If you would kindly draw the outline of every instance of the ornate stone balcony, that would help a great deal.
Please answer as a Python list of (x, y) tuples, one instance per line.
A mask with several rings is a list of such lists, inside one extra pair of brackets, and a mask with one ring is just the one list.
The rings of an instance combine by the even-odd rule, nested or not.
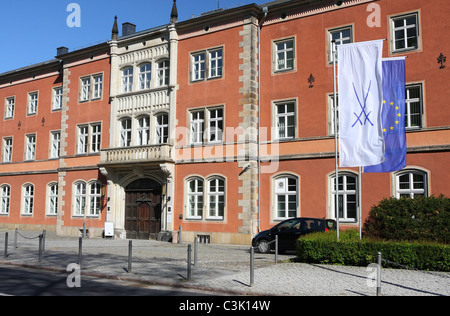
[(101, 160), (100, 165), (106, 166), (111, 165), (122, 165), (126, 164), (147, 163), (154, 163), (167, 162), (172, 161), (171, 155), (173, 146), (168, 144), (158, 144), (160, 145), (139, 146), (133, 147), (113, 148), (105, 149), (101, 150)]

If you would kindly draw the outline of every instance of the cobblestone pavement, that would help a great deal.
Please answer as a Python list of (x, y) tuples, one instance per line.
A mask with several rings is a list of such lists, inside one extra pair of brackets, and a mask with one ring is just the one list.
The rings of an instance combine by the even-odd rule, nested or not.
[[(376, 296), (376, 288), (368, 285), (373, 271), (363, 267), (307, 264), (290, 262), (296, 254), (279, 255), (277, 265), (274, 254), (265, 254), (255, 253), (254, 285), (250, 286), (250, 246), (199, 244), (196, 264), (191, 271), (191, 280), (187, 280), (187, 255), (188, 243), (178, 244), (148, 240), (132, 240), (132, 271), (128, 274), (128, 252), (129, 240), (84, 239), (82, 241), (82, 274), (114, 279), (119, 279), (154, 284), (208, 290), (221, 294), (241, 295), (326, 296)], [(47, 233), (42, 261), (38, 262), (39, 252), (39, 232), (20, 232), (18, 239), (18, 248), (14, 248), (14, 231), (9, 231), (8, 236), (8, 256), (4, 258), (5, 232), (0, 232), (0, 264), (18, 265), (70, 273), (65, 270), (69, 264), (78, 262), (79, 238), (57, 236), (53, 233)], [(382, 294), (389, 296), (450, 296), (450, 274), (446, 273), (391, 269), (382, 269)], [(193, 243), (191, 258), (194, 263), (194, 246)]]

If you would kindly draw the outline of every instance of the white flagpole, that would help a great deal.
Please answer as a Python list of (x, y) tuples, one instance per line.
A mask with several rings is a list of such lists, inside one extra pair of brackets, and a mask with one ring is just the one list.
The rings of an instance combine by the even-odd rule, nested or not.
[(340, 237), (339, 228), (339, 189), (338, 182), (339, 184), (338, 161), (338, 130), (337, 125), (338, 127), (337, 114), (337, 100), (336, 69), (336, 44), (334, 40), (332, 40), (333, 67), (333, 78), (334, 94), (333, 98), (334, 108), (334, 123), (335, 145), (335, 211), (337, 227), (337, 241)]
[(360, 241), (362, 238), (362, 197), (362, 167), (359, 167), (359, 173), (358, 186), (359, 198), (358, 196), (359, 208), (358, 206), (359, 212), (358, 218), (359, 220), (359, 231)]

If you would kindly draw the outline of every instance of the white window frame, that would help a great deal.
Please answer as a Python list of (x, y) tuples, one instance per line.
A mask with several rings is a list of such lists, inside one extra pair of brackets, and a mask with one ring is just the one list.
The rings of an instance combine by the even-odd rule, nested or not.
[(102, 183), (101, 183), (97, 181), (89, 183), (89, 192), (87, 192), (89, 201), (89, 207), (88, 216), (93, 217), (97, 217), (100, 215), (101, 207), (101, 199)]
[[(192, 178), (187, 181), (186, 185), (187, 199), (187, 219), (193, 219), (198, 220), (203, 218), (204, 198), (204, 180), (200, 178)], [(194, 183), (194, 189), (195, 190), (191, 191), (191, 183)], [(191, 206), (191, 200), (194, 203)], [(201, 188), (199, 187), (201, 183)]]
[[(352, 25), (348, 25), (346, 26), (340, 27), (327, 30), (327, 36), (328, 40), (327, 45), (328, 51), (327, 55), (329, 64), (333, 63), (332, 44), (332, 42), (334, 39), (336, 47), (343, 44), (353, 43), (353, 27)], [(350, 32), (349, 36), (344, 36), (343, 32)], [(337, 33), (338, 37), (333, 39), (333, 38)], [(337, 49), (336, 51), (336, 56), (337, 54)]]
[(202, 52), (198, 53), (192, 54), (192, 81), (201, 81), (205, 79), (206, 67), (206, 54), (205, 52)]
[(214, 49), (210, 50), (208, 55), (209, 57), (208, 78), (219, 78), (223, 76), (223, 48), (216, 48), (218, 49)]
[[(120, 132), (119, 147), (128, 147), (132, 146), (132, 119), (129, 117), (125, 117), (119, 120), (120, 127)], [(123, 124), (126, 123), (125, 125)]]
[(36, 138), (36, 134), (29, 134), (27, 135), (26, 136), (26, 145), (25, 160), (27, 161), (31, 161), (36, 159), (36, 142), (37, 142)]
[(170, 64), (169, 60), (165, 59), (167, 60), (162, 60), (158, 62), (157, 76), (157, 82), (158, 86), (164, 86), (169, 85), (169, 76)]
[(3, 139), (2, 163), (8, 163), (12, 162), (13, 141), (13, 138), (11, 137), (6, 137), (4, 138)]
[(93, 100), (100, 99), (102, 98), (103, 86), (103, 76), (102, 74), (92, 75), (93, 85), (93, 93), (92, 98)]
[(224, 118), (224, 110), (221, 106), (221, 108), (212, 108), (208, 109), (208, 142), (211, 143), (221, 143), (223, 140)]
[[(405, 119), (406, 129), (410, 130), (413, 129), (418, 129), (422, 128), (423, 124), (422, 122), (423, 104), (423, 88), (422, 84), (408, 84), (410, 85), (406, 85), (406, 89), (405, 96), (406, 100)], [(411, 90), (417, 88), (419, 92), (419, 97), (417, 98), (411, 98), (410, 95)], [(419, 103), (419, 112), (417, 113), (412, 113), (411, 111), (413, 102), (414, 103)], [(412, 126), (412, 115), (420, 117), (419, 118), (419, 126)]]
[(162, 113), (157, 115), (156, 115), (155, 119), (156, 139), (156, 143), (159, 144), (165, 144), (168, 142), (169, 130), (169, 115), (166, 113)]
[(79, 125), (78, 128), (78, 140), (77, 145), (78, 143), (77, 150), (77, 154), (88, 154), (89, 150), (89, 125)]
[[(297, 176), (287, 175), (281, 175), (274, 178), (274, 208), (275, 212), (274, 216), (275, 220), (283, 220), (291, 218), (297, 217), (298, 211), (299, 202), (298, 197), (298, 189), (299, 185)], [(290, 204), (293, 198), (295, 201), (295, 207), (296, 208), (292, 209)], [(280, 203), (284, 203), (284, 209), (279, 209)], [(295, 188), (296, 189), (292, 190), (292, 181), (295, 181)], [(283, 198), (284, 202), (279, 199)]]
[(49, 135), (51, 135), (50, 146), (51, 146), (50, 151), (50, 159), (54, 159), (59, 158), (60, 154), (60, 144), (61, 132), (59, 131), (54, 131)]
[(53, 99), (52, 106), (52, 111), (62, 110), (63, 92), (63, 87), (61, 86), (59, 87), (55, 87), (54, 86), (52, 95)]
[[(296, 138), (297, 121), (296, 108), (296, 102), (293, 100), (287, 100), (289, 101), (277, 102), (275, 104), (275, 121), (276, 135), (276, 139), (283, 140), (288, 139), (292, 139)], [(280, 128), (282, 122), (284, 125), (284, 132), (281, 136), (282, 129)], [(288, 124), (289, 120), (292, 116), (293, 120), (293, 125)], [(280, 108), (284, 106), (284, 113), (280, 113)], [(288, 111), (290, 106), (293, 106), (293, 111)], [(293, 131), (291, 136), (290, 131)]]
[(103, 73), (95, 74), (85, 76), (80, 78), (80, 97), (79, 95), (80, 102), (86, 102), (101, 99), (103, 94)]
[(48, 215), (52, 216), (57, 215), (58, 201), (58, 183), (54, 182), (48, 185), (47, 190), (47, 204), (48, 202), (47, 211), (47, 215)]
[[(395, 174), (395, 187), (396, 189), (395, 194), (396, 198), (400, 199), (402, 195), (403, 196), (407, 195), (408, 197), (413, 198), (416, 196), (423, 196), (428, 197), (428, 189), (429, 185), (428, 180), (429, 178), (427, 172), (421, 170), (415, 169), (409, 169), (407, 170), (403, 170)], [(405, 176), (409, 177), (408, 178), (408, 188), (400, 188), (400, 178)], [(414, 176), (419, 176), (424, 180), (420, 182), (422, 187), (416, 187), (417, 181), (415, 182)]]
[(74, 183), (73, 188), (74, 205), (74, 209), (73, 216), (77, 217), (84, 216), (86, 211), (86, 200), (87, 198), (86, 193), (87, 187), (86, 182), (82, 181), (79, 181)]
[(89, 77), (82, 77), (84, 78), (80, 78), (80, 101), (83, 102), (88, 101), (90, 100), (91, 88), (91, 78)]
[(9, 97), (5, 99), (5, 119), (12, 119), (14, 116), (15, 101), (15, 97)]
[(152, 64), (150, 63), (144, 63), (139, 66), (139, 89), (142, 90), (150, 89), (151, 87), (151, 82)]
[(93, 153), (99, 153), (101, 148), (101, 138), (102, 128), (101, 123), (92, 123), (94, 124), (90, 124), (90, 138), (91, 142), (90, 147), (90, 152)]
[(194, 110), (190, 112), (191, 120), (191, 136), (190, 138), (191, 144), (203, 144), (204, 139), (205, 119), (205, 113), (203, 109), (201, 110)]
[(218, 220), (223, 220), (225, 215), (225, 210), (226, 198), (225, 200), (226, 183), (225, 179), (221, 177), (214, 177), (207, 180), (207, 204), (206, 202), (207, 211), (206, 209), (207, 219)]
[[(285, 38), (287, 39), (278, 40), (273, 42), (274, 48), (274, 72), (282, 72), (295, 70), (296, 59), (295, 42), (295, 38)], [(287, 47), (287, 43), (292, 43), (292, 47)], [(287, 57), (291, 51), (292, 53), (292, 58)], [(292, 66), (289, 66), (289, 61), (292, 60)], [(280, 47), (281, 44), (284, 47)], [(280, 54), (282, 56), (280, 59)], [(279, 66), (282, 64), (284, 66)]]
[(27, 115), (36, 115), (37, 113), (38, 107), (39, 93), (37, 92), (30, 92), (28, 95), (28, 100)]
[(129, 66), (131, 67), (127, 67), (122, 70), (122, 93), (129, 93), (133, 91), (133, 75), (134, 71), (133, 67)]
[(0, 204), (1, 202), (0, 211), (0, 215), (9, 215), (10, 209), (11, 189), (11, 188), (9, 185), (5, 184), (0, 187), (1, 192), (1, 199)]
[[(339, 173), (339, 178), (343, 178), (342, 189), (343, 190), (339, 189), (338, 192), (339, 196), (342, 197), (342, 202), (343, 208), (342, 217), (339, 218), (339, 221), (345, 223), (356, 223), (358, 220), (358, 180), (358, 175), (348, 172)], [(336, 219), (335, 205), (336, 203), (336, 176), (333, 174), (330, 178), (330, 200), (331, 218)], [(348, 207), (353, 201), (348, 197), (354, 197), (355, 213), (355, 217), (349, 217), (349, 211)], [(354, 190), (349, 189), (349, 185), (348, 178), (355, 179)], [(338, 202), (341, 202), (340, 198)]]
[(26, 184), (22, 187), (23, 191), (23, 202), (22, 215), (33, 215), (34, 203), (34, 199), (35, 189), (33, 184)]
[[(411, 13), (405, 14), (397, 16), (390, 17), (391, 41), (392, 45), (391, 49), (393, 53), (399, 53), (407, 51), (415, 50), (420, 49), (420, 37), (419, 12), (413, 12)], [(408, 46), (408, 38), (415, 38), (416, 40), (416, 46)], [(415, 30), (415, 36), (407, 38), (408, 37), (408, 31), (414, 28)], [(407, 19), (414, 17), (416, 23), (412, 24), (407, 24)], [(403, 19), (403, 25), (395, 27), (395, 22)], [(397, 41), (403, 41), (404, 47), (400, 48), (397, 48)], [(402, 37), (398, 40), (396, 34), (397, 32), (402, 33)]]
[(143, 115), (138, 118), (137, 137), (138, 135), (138, 146), (146, 146), (150, 145), (150, 117), (147, 115)]

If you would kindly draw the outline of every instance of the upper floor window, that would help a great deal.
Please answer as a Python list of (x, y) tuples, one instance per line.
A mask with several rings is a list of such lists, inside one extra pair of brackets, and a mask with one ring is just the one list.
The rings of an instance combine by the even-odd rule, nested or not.
[(27, 114), (30, 115), (37, 114), (38, 104), (38, 92), (33, 92), (28, 94), (28, 103)]
[(405, 119), (406, 129), (422, 128), (422, 105), (423, 101), (422, 96), (422, 84), (414, 84), (406, 86), (406, 108)]
[(99, 153), (101, 146), (101, 123), (94, 123), (92, 124), (82, 125), (78, 127), (78, 145), (77, 154)]
[(53, 89), (53, 95), (52, 106), (52, 110), (60, 110), (62, 107), (63, 88), (61, 87), (57, 87)]
[(120, 121), (120, 137), (119, 146), (122, 147), (127, 147), (131, 146), (131, 130), (132, 132), (131, 125), (131, 119), (129, 118), (125, 118)]
[[(328, 39), (328, 51), (327, 55), (329, 64), (333, 62), (332, 49), (332, 41), (334, 41), (336, 46), (344, 44), (348, 44), (353, 42), (353, 30), (352, 26), (344, 26), (346, 27), (335, 28), (337, 29), (332, 29), (327, 31)], [(337, 55), (337, 51), (336, 49), (336, 53)]]
[(51, 132), (51, 140), (50, 147), (51, 145), (50, 152), (50, 158), (52, 159), (59, 158), (60, 152), (60, 138), (61, 134), (60, 131), (54, 131), (56, 132)]
[(160, 114), (156, 116), (156, 143), (159, 144), (163, 144), (167, 143), (168, 139), (169, 130), (169, 126), (168, 122), (169, 118), (168, 114), (163, 113), (165, 114)]
[(417, 12), (413, 13), (400, 16), (391, 17), (390, 20), (392, 51), (395, 52), (399, 52), (418, 49), (419, 47), (419, 24), (418, 13)]
[(213, 143), (218, 142), (222, 142), (223, 138), (224, 120), (224, 110), (222, 107), (218, 108), (214, 107), (212, 108), (203, 109), (199, 110), (195, 110), (191, 112), (191, 123), (190, 121), (191, 129), (191, 144), (201, 144), (205, 142)]
[(6, 98), (5, 105), (5, 119), (8, 119), (13, 118), (14, 114), (15, 102), (15, 97), (9, 97), (11, 98)]
[[(87, 76), (80, 79), (80, 101), (83, 102), (102, 98), (103, 88), (103, 74), (96, 74), (94, 75)], [(61, 92), (62, 94), (62, 89)]]
[(141, 146), (149, 145), (150, 143), (150, 117), (148, 116), (143, 116), (138, 119), (138, 145)]
[(2, 159), (4, 163), (7, 163), (12, 162), (12, 157), (13, 141), (12, 137), (5, 137), (7, 138), (3, 138), (3, 144)]
[(36, 134), (26, 135), (26, 151), (25, 160), (35, 160), (36, 150)]
[(204, 111), (202, 110), (200, 111), (193, 111), (191, 114), (191, 144), (201, 144), (203, 143), (204, 123)]
[(296, 117), (295, 108), (295, 102), (282, 102), (284, 103), (279, 103), (275, 105), (276, 109), (276, 120), (277, 138), (279, 139), (294, 138), (295, 136)]
[(191, 54), (191, 81), (202, 81), (206, 79), (210, 79), (222, 77), (223, 73), (223, 48), (213, 48), (194, 53)]
[(274, 59), (275, 63), (274, 72), (281, 71), (286, 71), (293, 70), (295, 66), (295, 42), (293, 38), (289, 39), (274, 42), (274, 50), (275, 54)]
[(140, 90), (148, 89), (150, 88), (151, 80), (151, 64), (149, 63), (145, 64), (144, 64), (139, 67), (139, 86)]
[(133, 80), (133, 67), (129, 67), (122, 70), (122, 92), (125, 93), (132, 92)]
[(159, 61), (158, 66), (157, 80), (158, 86), (170, 85), (169, 84), (169, 64), (170, 66), (169, 60)]

